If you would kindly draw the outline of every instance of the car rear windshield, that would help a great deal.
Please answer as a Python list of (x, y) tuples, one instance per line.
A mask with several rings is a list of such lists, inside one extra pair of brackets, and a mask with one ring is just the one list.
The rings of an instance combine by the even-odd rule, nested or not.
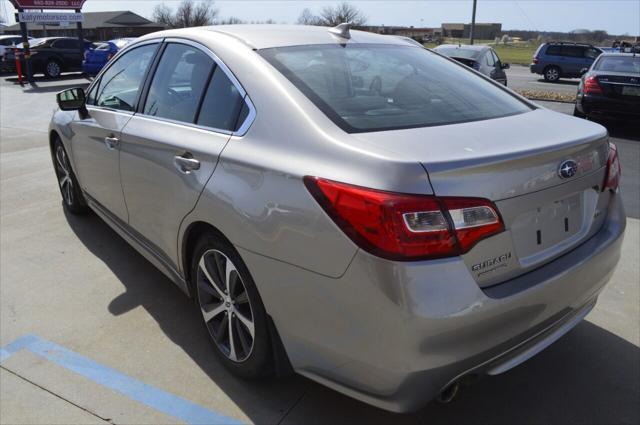
[(600, 71), (631, 73), (640, 74), (640, 56), (603, 56), (598, 61), (594, 67), (595, 70)]
[(258, 52), (288, 79), (335, 123), (344, 130), (351, 133), (434, 126), (502, 117), (526, 112), (532, 109), (515, 97), (474, 73), (467, 68), (419, 47), (391, 45), (353, 44), (312, 45), (263, 49)]
[(449, 57), (471, 59), (476, 60), (480, 55), (481, 51), (472, 49), (468, 49), (456, 47), (439, 47), (434, 49), (439, 53)]

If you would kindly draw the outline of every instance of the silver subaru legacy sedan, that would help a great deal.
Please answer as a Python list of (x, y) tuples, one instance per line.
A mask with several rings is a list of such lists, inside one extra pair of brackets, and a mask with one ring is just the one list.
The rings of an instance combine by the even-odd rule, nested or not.
[(396, 412), (415, 411), (434, 398), (451, 399), (463, 377), (502, 374), (541, 351), (576, 325), (591, 310), (619, 260), (625, 219), (619, 191), (620, 167), (617, 152), (602, 126), (541, 108), (467, 67), (403, 39), (349, 30), (348, 24), (335, 28), (268, 25), (235, 25), (164, 31), (144, 36), (121, 51), (85, 90), (72, 88), (59, 94), (49, 133), (52, 157), (65, 208), (71, 213), (94, 211), (192, 298), (220, 363), (242, 377), (253, 378), (293, 371), (362, 401)]

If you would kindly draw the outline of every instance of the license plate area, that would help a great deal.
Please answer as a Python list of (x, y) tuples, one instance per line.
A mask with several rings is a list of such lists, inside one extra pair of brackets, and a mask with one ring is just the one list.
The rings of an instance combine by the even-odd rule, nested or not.
[(527, 266), (535, 263), (576, 242), (582, 235), (584, 228), (584, 192), (580, 192), (540, 206), (519, 215), (512, 224), (512, 232), (517, 254), (522, 266)]
[(636, 96), (640, 96), (640, 86), (636, 87), (637, 86), (623, 86), (622, 89), (622, 93), (623, 95)]

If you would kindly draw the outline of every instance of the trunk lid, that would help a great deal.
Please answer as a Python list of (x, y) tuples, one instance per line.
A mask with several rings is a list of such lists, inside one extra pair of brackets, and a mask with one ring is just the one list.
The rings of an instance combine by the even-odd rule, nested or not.
[(613, 98), (621, 99), (640, 100), (640, 75), (630, 75), (629, 73), (608, 72), (604, 73), (597, 73), (596, 77), (606, 96)]
[(572, 249), (598, 230), (603, 221), (609, 194), (601, 192), (608, 152), (607, 131), (599, 125), (543, 109), (538, 109), (527, 113), (496, 119), (443, 126), (355, 135), (362, 140), (391, 149), (408, 160), (412, 158), (423, 164), (434, 192), (438, 196), (480, 197), (492, 200), (496, 205), (505, 224), (506, 231), (480, 242), (462, 257), (480, 286), (489, 286), (501, 282), (537, 267)]

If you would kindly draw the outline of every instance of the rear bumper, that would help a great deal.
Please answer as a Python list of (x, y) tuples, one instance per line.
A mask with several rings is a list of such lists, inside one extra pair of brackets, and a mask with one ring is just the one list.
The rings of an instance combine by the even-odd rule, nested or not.
[(274, 321), (294, 369), (301, 374), (355, 398), (391, 411), (404, 412), (419, 409), (436, 396), (447, 385), (467, 374), (496, 374), (506, 371), (536, 354), (575, 326), (591, 309), (618, 262), (626, 220), (619, 194), (613, 194), (604, 226), (590, 239), (575, 249), (542, 267), (504, 283), (483, 290), (479, 287), (460, 258), (408, 263), (385, 261), (360, 251), (342, 277), (335, 279), (323, 276), (240, 249), (240, 253), (253, 275), (267, 309)]
[(542, 74), (543, 72), (543, 67), (539, 64), (533, 64), (533, 63), (529, 65), (530, 72), (533, 73), (538, 74)]
[(640, 95), (637, 100), (627, 99), (618, 99), (596, 95), (579, 95), (576, 104), (578, 110), (586, 115), (595, 116), (600, 116), (610, 118), (640, 118)]
[(84, 62), (83, 65), (82, 69), (84, 73), (91, 75), (97, 75), (104, 66), (105, 64), (101, 63), (89, 62)]

